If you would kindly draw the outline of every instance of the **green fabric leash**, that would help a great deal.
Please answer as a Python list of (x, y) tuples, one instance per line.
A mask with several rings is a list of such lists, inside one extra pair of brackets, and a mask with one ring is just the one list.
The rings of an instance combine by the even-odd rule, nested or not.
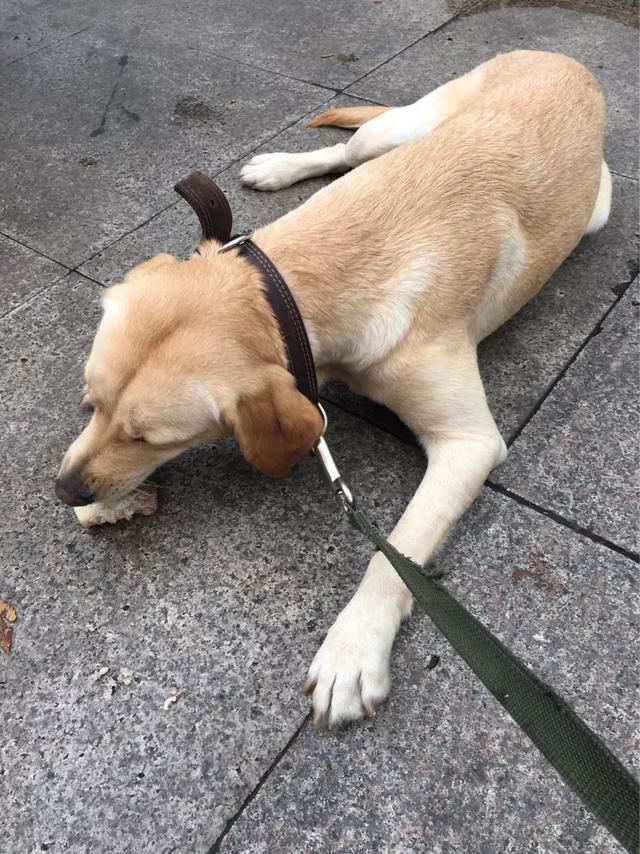
[(430, 573), (392, 547), (364, 512), (355, 503), (343, 502), (350, 523), (363, 534), (384, 554), (418, 602), (453, 647), (592, 813), (630, 853), (635, 854), (639, 851), (639, 823), (640, 803), (638, 782), (594, 732), (585, 724), (565, 701), (543, 682), (439, 583), (440, 574)]

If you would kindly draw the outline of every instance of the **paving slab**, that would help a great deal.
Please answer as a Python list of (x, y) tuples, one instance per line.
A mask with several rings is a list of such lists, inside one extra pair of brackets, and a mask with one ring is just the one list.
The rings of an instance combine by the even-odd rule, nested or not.
[[(52, 483), (63, 451), (82, 424), (77, 408), (83, 363), (98, 316), (99, 286), (0, 238), (6, 316), (0, 320), (0, 407), (3, 413), (5, 487), (0, 495), (0, 595), (19, 609), (12, 653), (1, 657), (0, 837), (8, 849), (129, 852), (204, 851), (213, 843), (296, 733), (308, 709), (299, 689), (312, 654), (364, 571), (370, 550), (342, 524), (311, 461), (281, 483), (251, 473), (231, 441), (190, 453), (157, 473), (162, 505), (156, 517), (86, 533), (52, 497)], [(0, 81), (4, 107), (1, 229), (71, 267), (94, 256), (81, 270), (105, 284), (156, 250), (187, 252), (198, 234), (195, 218), (184, 203), (174, 206), (173, 182), (194, 167), (222, 174), (241, 230), (280, 216), (327, 181), (320, 179), (274, 195), (253, 193), (237, 184), (235, 160), (329, 98), (325, 86), (340, 88), (469, 6), (462, 0), (332, 3), (310, 7), (280, 0), (261, 13), (249, 4), (192, 2), (181, 8), (162, 0), (143, 4), (28, 0), (3, 7), (10, 24), (0, 27), (0, 56), (11, 61)], [(419, 615), (403, 632), (395, 653), (394, 693), (375, 721), (333, 736), (307, 727), (226, 838), (222, 850), (425, 851), (478, 850), (618, 851)], [(570, 698), (626, 762), (631, 762), (637, 725), (634, 563), (487, 490), (444, 552), (450, 583), (473, 609)], [(601, 235), (584, 243), (543, 294), (483, 347), (482, 364), (501, 429), (510, 436), (637, 269), (633, 233), (637, 226), (637, 184), (617, 180), (612, 224)], [(636, 174), (636, 35), (609, 19), (556, 10), (517, 9), (475, 15), (468, 39), (455, 21), (373, 74), (356, 95), (404, 103), (530, 33), (553, 49), (577, 50), (602, 79), (612, 111), (608, 155), (617, 171)], [(425, 462), (416, 450), (339, 410), (332, 409), (332, 446), (348, 478), (388, 531), (418, 484)], [(296, 125), (261, 150), (312, 148), (347, 138), (340, 130), (307, 131)], [(329, 395), (356, 413), (364, 403), (329, 390)], [(599, 4), (619, 18), (628, 1)], [(613, 388), (601, 410), (620, 414)], [(183, 693), (176, 704), (163, 707), (173, 687)], [(434, 671), (425, 668), (434, 653), (442, 659)], [(595, 437), (595, 416), (588, 412), (589, 435)], [(136, 673), (129, 685), (120, 671)]]
[[(113, 283), (123, 276), (131, 266), (144, 260), (161, 251), (184, 257), (191, 253), (199, 238), (199, 227), (197, 219), (191, 208), (181, 199), (174, 205), (140, 228), (125, 236), (81, 265), (79, 270), (103, 284)], [(215, 180), (224, 190), (232, 207), (234, 219), (234, 231), (241, 232), (257, 228), (284, 215), (305, 201), (316, 191), (331, 182), (332, 176), (308, 180), (276, 193), (255, 192), (241, 184), (238, 176), (244, 160), (224, 170)], [(257, 154), (266, 151), (304, 151), (345, 141), (352, 135), (347, 131), (336, 128), (310, 129), (303, 127), (309, 115), (257, 148)], [(327, 101), (318, 112), (330, 107), (362, 105), (360, 100), (346, 96), (336, 96)], [(171, 185), (184, 175), (176, 172), (170, 181)], [(206, 172), (206, 163), (195, 165)]]
[(72, 268), (173, 202), (173, 180), (197, 165), (215, 173), (327, 99), (326, 90), (293, 80), (285, 79), (230, 61), (185, 50), (178, 44), (154, 39), (142, 31), (98, 23), (92, 29), (8, 65), (0, 81), (0, 97), (5, 103), (0, 142), (4, 155), (0, 170), (3, 189), (0, 217), (1, 231)]
[[(162, 507), (156, 516), (89, 532), (80, 528), (72, 512), (53, 500), (52, 486), (62, 453), (84, 419), (78, 410), (81, 370), (98, 314), (99, 286), (72, 274), (0, 322), (0, 406), (4, 414), (4, 486), (0, 499), (0, 597), (13, 603), (18, 612), (11, 655), (0, 654), (0, 693), (2, 697), (2, 750), (0, 756), (0, 836), (7, 851), (42, 850), (132, 852), (204, 851), (212, 843), (305, 718), (308, 701), (300, 692), (306, 669), (331, 620), (353, 592), (371, 553), (346, 525), (311, 459), (284, 481), (270, 481), (249, 470), (232, 441), (191, 453), (157, 473)], [(365, 491), (383, 525), (390, 527), (419, 483), (424, 464), (420, 453), (338, 411), (332, 415), (332, 446), (358, 491)], [(173, 687), (184, 693), (177, 704), (163, 708)], [(130, 686), (119, 679), (122, 669), (136, 673)], [(388, 459), (388, 470), (378, 473), (376, 459)]]
[(638, 445), (638, 425), (640, 421), (640, 407), (638, 397), (638, 310), (640, 304), (640, 291), (637, 279), (606, 320), (598, 333), (586, 346), (514, 444), (507, 462), (495, 472), (495, 481), (524, 497), (556, 512), (577, 524), (627, 549), (637, 550), (638, 475), (640, 468)]
[[(472, 6), (475, 0), (432, 0), (428, 4), (415, 0), (401, 0), (393, 3), (362, 0), (346, 4), (341, 0), (327, 0), (321, 4), (306, 4), (302, 15), (297, 0), (278, 0), (269, 5), (269, 14), (256, 16), (252, 4), (224, 3), (215, 18), (213, 47), (209, 27), (200, 27), (200, 18), (190, 34), (190, 44), (281, 73), (341, 90), (415, 41), (443, 25), (461, 11)], [(168, 22), (173, 22), (182, 12), (164, 2)]]
[(62, 7), (60, 3), (44, 3), (34, 8), (34, 4), (20, 0), (4, 0), (0, 14), (0, 65), (4, 65), (47, 47), (88, 27), (93, 22), (84, 14), (82, 4), (77, 3), (74, 8)]
[(458, 17), (448, 25), (404, 52), (347, 90), (380, 103), (410, 103), (442, 84), (500, 53), (515, 49), (535, 49), (567, 53), (586, 64), (599, 80), (608, 102), (608, 134), (605, 147), (606, 159), (612, 169), (630, 176), (638, 175), (638, 116), (635, 94), (638, 90), (638, 51), (637, 6), (635, 10), (636, 27), (626, 26), (615, 19), (615, 10), (608, 18), (606, 6), (600, 5), (600, 14), (589, 14), (586, 4), (575, 4), (580, 11), (533, 2), (523, 7), (495, 8), (499, 3), (491, 1), (473, 7), (469, 14)]
[[(391, 698), (373, 721), (332, 734), (308, 724), (222, 841), (219, 851), (227, 853), (347, 851), (356, 854), (374, 851), (413, 852), (505, 852), (544, 851), (598, 854), (623, 851), (604, 829), (600, 828), (542, 757), (424, 617), (416, 614), (402, 632), (394, 652), (394, 677)], [(445, 550), (440, 561), (457, 596), (540, 675), (562, 693), (630, 767), (633, 761), (638, 704), (636, 655), (633, 640), (638, 630), (636, 564), (501, 496), (486, 490)], [(427, 667), (435, 654), (440, 660), (434, 669)]]
[(127, 0), (115, 0), (108, 4), (89, 0), (82, 6), (85, 12), (100, 20), (109, 20), (115, 14), (130, 28), (143, 29), (159, 42), (169, 39), (179, 41), (184, 50), (201, 52), (210, 56), (224, 56), (283, 75), (338, 89), (347, 86), (418, 39), (442, 25), (462, 10), (471, 7), (476, 0), (432, 0), (426, 4), (416, 0), (403, 0), (392, 4), (382, 0), (359, 0), (346, 4), (340, 0), (328, 0), (321, 4), (306, 4), (303, 13), (297, 0), (276, 0), (263, 10), (251, 3), (222, 0), (213, 6), (206, 0), (195, 0), (179, 6), (167, 0), (151, 0), (142, 4), (132, 4)]
[(26, 247), (0, 235), (0, 268), (2, 272), (2, 289), (0, 293), (0, 318), (26, 300), (33, 294), (44, 289), (54, 281), (67, 273), (65, 268), (47, 258), (34, 252)]

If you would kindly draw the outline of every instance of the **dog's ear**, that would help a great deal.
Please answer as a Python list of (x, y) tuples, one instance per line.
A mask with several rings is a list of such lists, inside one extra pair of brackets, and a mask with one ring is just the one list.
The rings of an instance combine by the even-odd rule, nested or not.
[(275, 477), (285, 476), (296, 462), (310, 451), (322, 433), (323, 420), (317, 408), (296, 389), (292, 375), (281, 367), (275, 367), (268, 371), (268, 383), (258, 394), (246, 396), (239, 401), (231, 418), (234, 433), (245, 459), (253, 466), (265, 474)]

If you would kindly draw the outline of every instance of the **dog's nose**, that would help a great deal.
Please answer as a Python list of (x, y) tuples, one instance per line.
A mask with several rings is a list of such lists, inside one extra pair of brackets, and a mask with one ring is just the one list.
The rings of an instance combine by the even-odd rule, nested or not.
[(94, 502), (95, 497), (76, 476), (68, 474), (61, 474), (57, 479), (55, 485), (55, 493), (58, 499), (67, 505), (72, 507), (85, 506)]

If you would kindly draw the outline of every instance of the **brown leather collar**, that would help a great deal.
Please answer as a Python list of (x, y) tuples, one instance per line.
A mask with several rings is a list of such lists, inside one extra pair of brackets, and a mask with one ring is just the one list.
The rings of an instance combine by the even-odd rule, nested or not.
[(234, 249), (260, 272), (264, 286), (265, 294), (275, 316), (287, 353), (289, 370), (293, 374), (298, 388), (314, 405), (318, 405), (318, 392), (316, 371), (308, 336), (298, 307), (282, 276), (266, 254), (251, 240), (250, 235), (231, 237), (232, 223), (232, 212), (224, 192), (212, 179), (200, 172), (196, 171), (175, 185), (175, 189), (195, 211), (200, 222), (203, 239), (214, 239), (224, 244), (217, 251), (228, 251)]

